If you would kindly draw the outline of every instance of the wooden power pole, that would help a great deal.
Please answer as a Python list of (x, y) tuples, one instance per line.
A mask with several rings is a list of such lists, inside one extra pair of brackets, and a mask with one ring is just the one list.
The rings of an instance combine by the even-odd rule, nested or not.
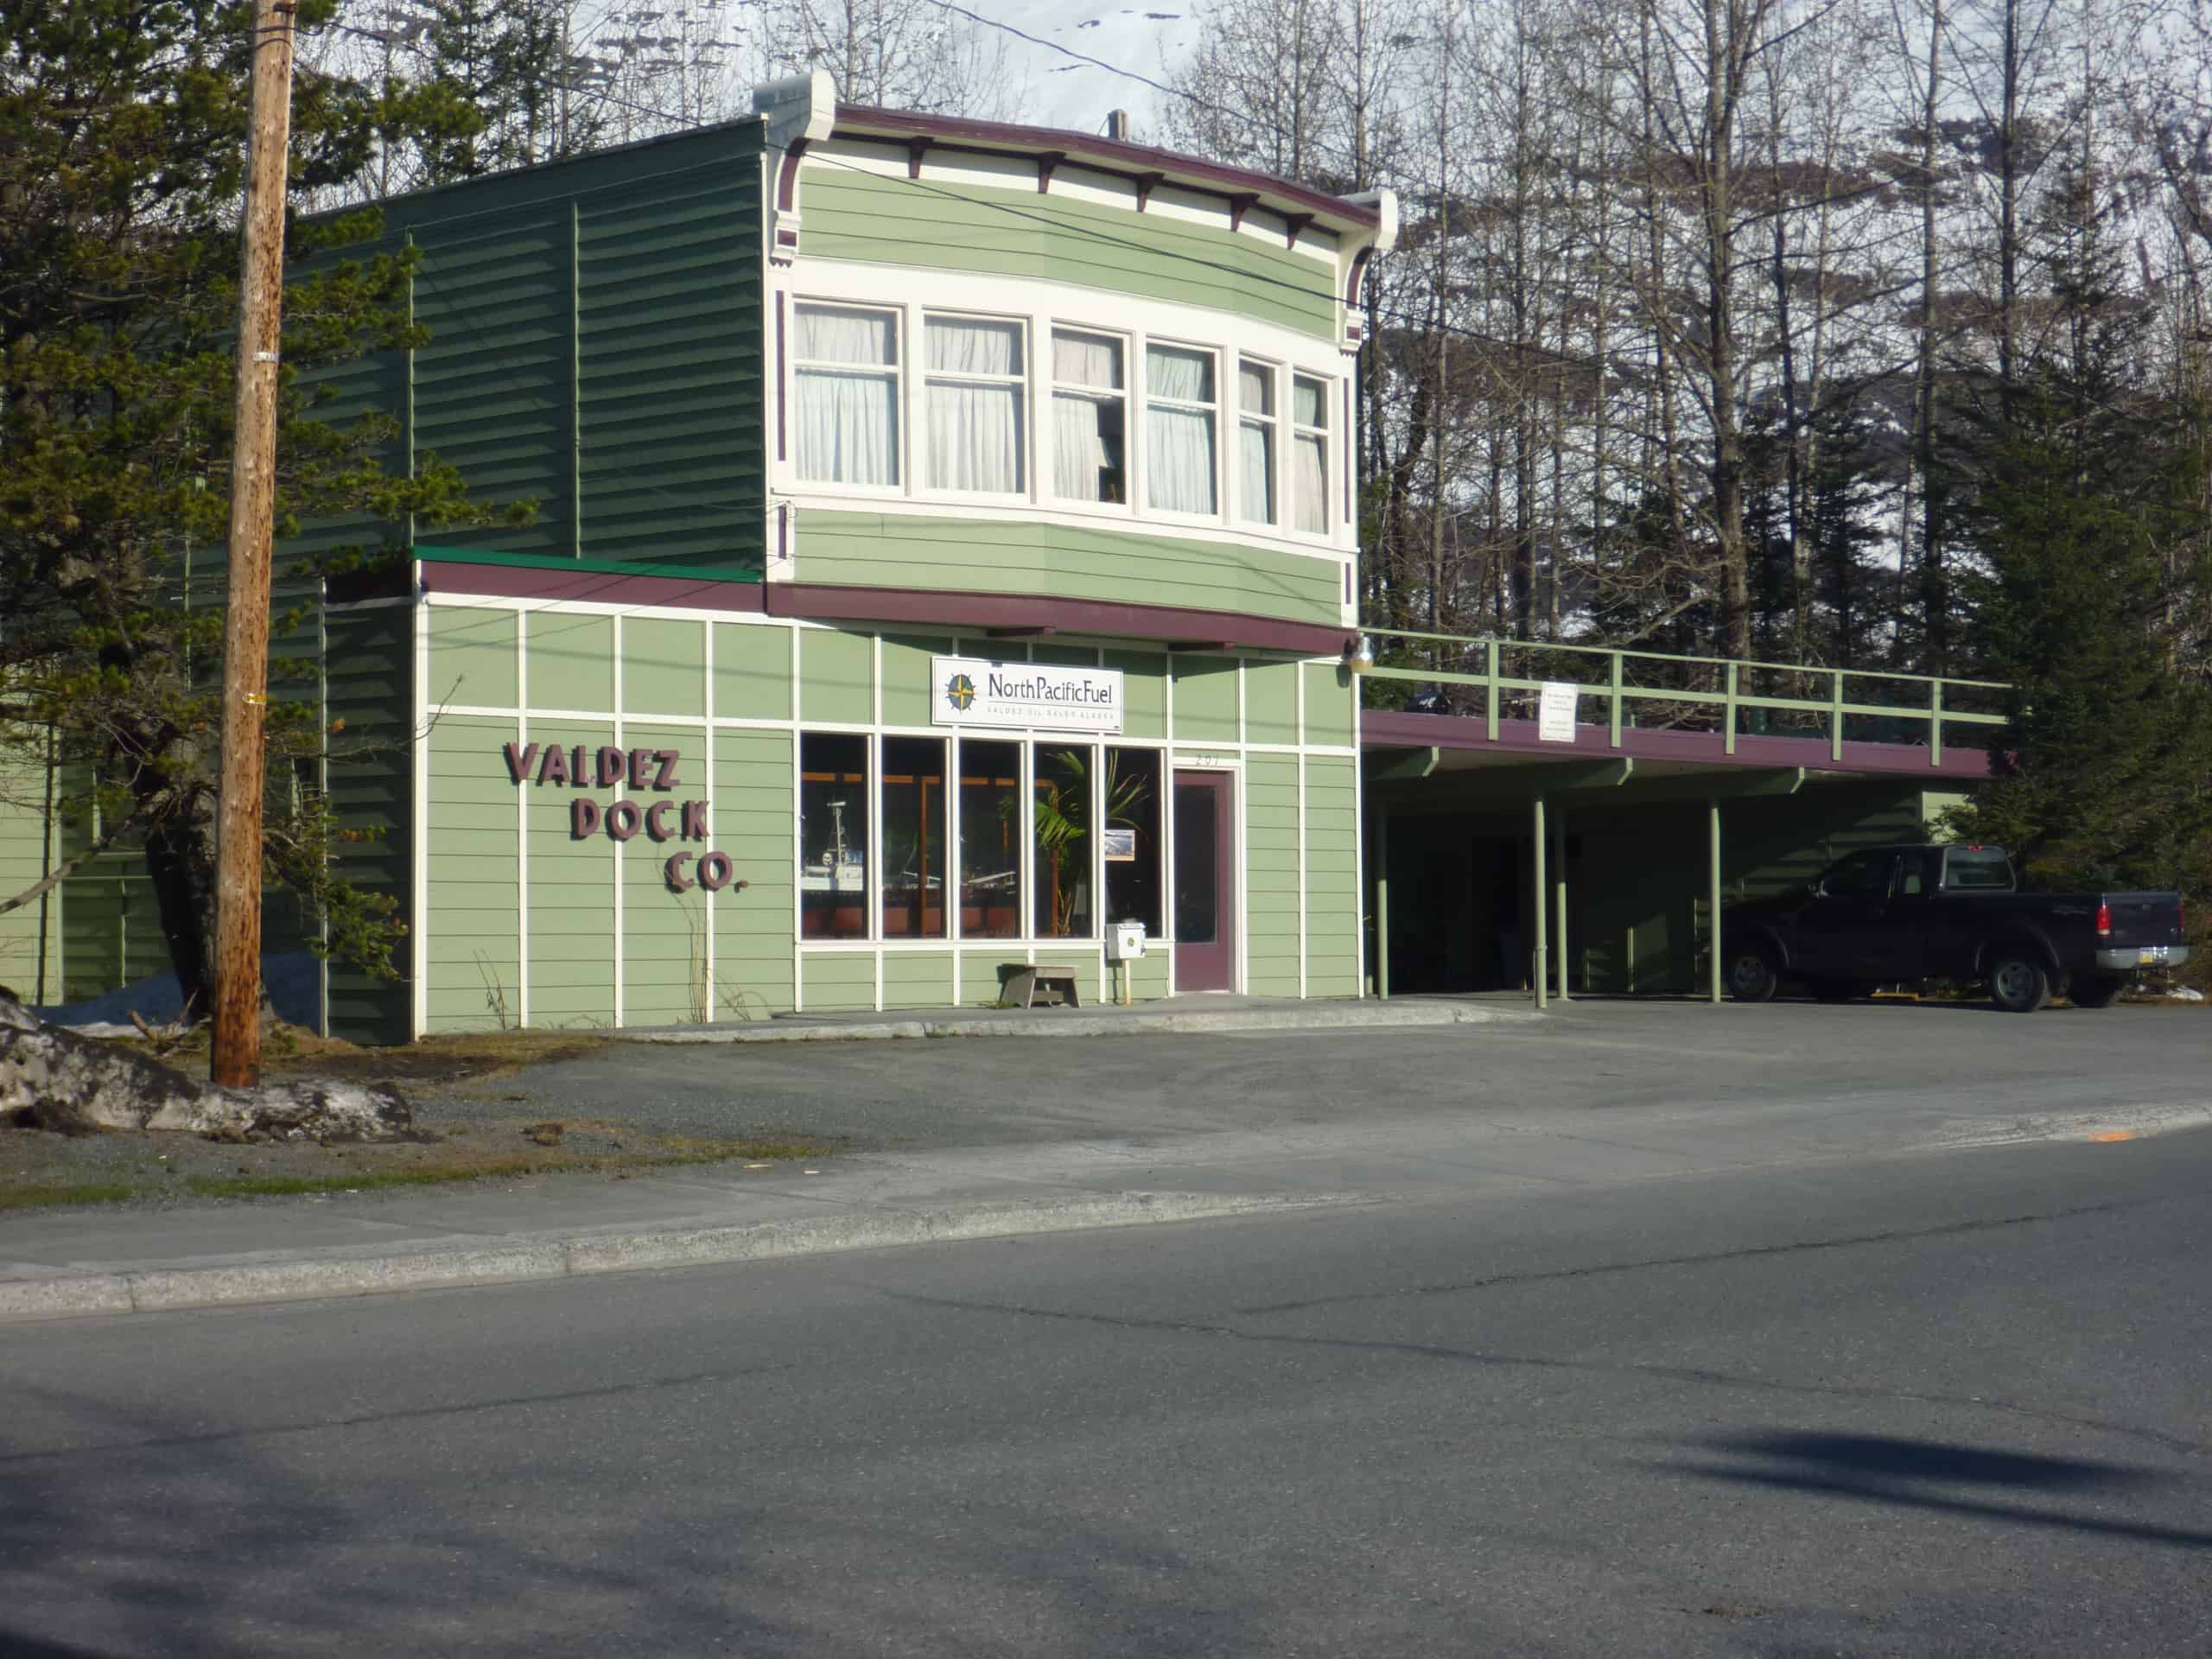
[(221, 1086), (250, 1087), (258, 1083), (264, 775), (276, 434), (295, 0), (254, 0), (248, 179), (244, 217), (240, 321), (237, 347), (236, 419), (232, 467), (217, 860), (213, 1025), (210, 1075)]

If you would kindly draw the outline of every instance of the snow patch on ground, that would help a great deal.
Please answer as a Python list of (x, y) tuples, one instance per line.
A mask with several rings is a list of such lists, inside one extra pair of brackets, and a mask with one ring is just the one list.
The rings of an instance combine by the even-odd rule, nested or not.
[[(164, 973), (76, 1003), (41, 1007), (32, 1010), (45, 1022), (96, 1037), (136, 1035), (137, 1028), (129, 1021), (133, 1012), (156, 1027), (173, 1023), (182, 1010), (180, 982), (174, 973)], [(320, 961), (308, 952), (266, 955), (261, 963), (264, 979), (275, 1014), (286, 1023), (321, 1033)]]

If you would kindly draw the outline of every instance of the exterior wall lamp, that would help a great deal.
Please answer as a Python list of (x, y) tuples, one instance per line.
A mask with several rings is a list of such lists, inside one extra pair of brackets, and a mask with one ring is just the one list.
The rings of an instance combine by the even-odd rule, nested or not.
[(1376, 659), (1372, 641), (1363, 634), (1347, 639), (1340, 664), (1348, 672), (1356, 676), (1363, 675), (1374, 667)]

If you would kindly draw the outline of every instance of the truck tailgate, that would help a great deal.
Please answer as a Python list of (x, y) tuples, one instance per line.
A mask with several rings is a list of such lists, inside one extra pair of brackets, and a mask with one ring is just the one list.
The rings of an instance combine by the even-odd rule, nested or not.
[(2145, 892), (2101, 894), (2101, 905), (2108, 909), (2111, 925), (2110, 934), (2101, 934), (2099, 944), (2109, 946), (2177, 944), (2182, 942), (2183, 918), (2181, 899), (2174, 893)]

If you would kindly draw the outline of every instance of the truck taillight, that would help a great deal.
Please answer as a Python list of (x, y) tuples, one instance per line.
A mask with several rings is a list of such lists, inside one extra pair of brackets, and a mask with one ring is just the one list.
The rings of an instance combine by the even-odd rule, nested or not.
[(2096, 931), (2100, 937), (2108, 937), (2112, 931), (2112, 913), (2109, 903), (2101, 902), (2096, 917)]

